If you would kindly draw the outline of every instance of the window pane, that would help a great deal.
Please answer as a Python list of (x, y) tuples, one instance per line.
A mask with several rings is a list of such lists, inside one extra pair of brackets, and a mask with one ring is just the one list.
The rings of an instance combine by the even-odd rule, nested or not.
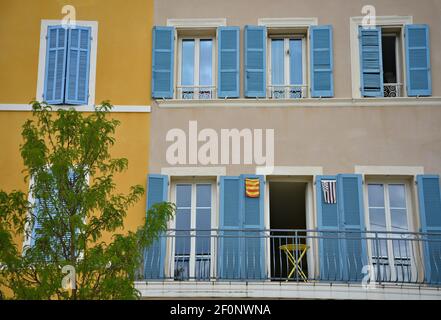
[(405, 191), (405, 186), (403, 185), (389, 185), (389, 189), (390, 207), (393, 208), (406, 208)]
[(391, 217), (392, 231), (408, 231), (407, 216), (407, 210), (405, 209), (391, 209)]
[[(177, 209), (176, 214), (176, 254), (180, 255), (185, 254), (190, 254), (190, 232), (189, 230), (191, 226), (191, 209)], [(178, 231), (180, 230), (186, 230), (184, 231)]]
[(182, 60), (181, 81), (181, 85), (194, 85), (194, 49), (195, 43), (194, 45), (194, 40), (183, 40), (182, 43)]
[(211, 185), (209, 184), (198, 184), (196, 187), (196, 197), (197, 207), (211, 207)]
[[(190, 238), (191, 218), (191, 185), (187, 184), (183, 184), (181, 185), (177, 185), (176, 190), (176, 196), (177, 200), (176, 203), (177, 207), (176, 214), (176, 255), (190, 255)], [(180, 230), (186, 230), (184, 231), (178, 231)]]
[[(211, 218), (211, 209), (196, 209), (196, 227), (197, 231), (196, 244), (196, 254), (209, 254), (211, 250), (210, 249), (210, 238)], [(203, 230), (205, 231), (198, 231)]]
[(177, 185), (176, 190), (176, 198), (177, 198), (176, 202), (176, 206), (179, 208), (189, 208), (191, 205), (191, 185), (187, 184), (180, 184), (182, 185)]
[(368, 191), (369, 207), (384, 207), (384, 186), (381, 184), (369, 184), (368, 187)]
[(290, 49), (290, 85), (299, 85), (303, 84), (303, 74), (302, 67), (303, 69), (302, 54), (302, 39), (292, 39), (289, 41)]
[(199, 85), (212, 85), (212, 40), (200, 40), (200, 56), (199, 61), (200, 59), (199, 66)]
[(273, 85), (284, 85), (284, 39), (274, 39), (271, 43), (271, 52), (272, 82)]
[(383, 209), (374, 209), (370, 208), (369, 210), (369, 214), (371, 229), (373, 231), (386, 231), (386, 227), (385, 210)]

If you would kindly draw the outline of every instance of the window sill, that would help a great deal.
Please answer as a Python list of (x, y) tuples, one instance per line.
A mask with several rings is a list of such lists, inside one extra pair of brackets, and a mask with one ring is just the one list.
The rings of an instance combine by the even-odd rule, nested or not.
[(258, 98), (222, 99), (200, 100), (163, 99), (154, 100), (159, 108), (182, 108), (205, 107), (213, 108), (214, 107), (364, 107), (411, 106), (437, 106), (441, 107), (441, 97), (421, 97), (417, 98), (411, 97), (397, 97), (393, 98), (313, 98), (291, 99), (278, 99)]

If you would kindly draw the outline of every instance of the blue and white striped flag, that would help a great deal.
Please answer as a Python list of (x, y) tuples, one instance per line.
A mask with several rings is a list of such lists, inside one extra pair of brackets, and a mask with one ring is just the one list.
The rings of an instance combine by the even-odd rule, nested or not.
[(334, 204), (337, 202), (336, 195), (336, 181), (334, 180), (322, 180), (321, 182), (323, 194), (324, 202), (328, 204)]

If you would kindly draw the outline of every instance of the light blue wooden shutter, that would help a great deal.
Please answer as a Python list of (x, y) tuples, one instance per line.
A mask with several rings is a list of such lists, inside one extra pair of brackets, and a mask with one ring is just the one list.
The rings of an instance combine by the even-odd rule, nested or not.
[[(164, 279), (164, 265), (166, 245), (166, 237), (162, 234), (153, 244), (144, 251), (144, 275), (146, 279)], [(162, 175), (155, 175), (148, 175), (147, 190), (148, 190), (147, 197), (147, 209), (150, 209), (154, 204), (166, 201), (168, 200), (168, 176)]]
[(359, 32), (360, 69), (361, 79), (361, 94), (365, 97), (379, 97), (384, 96), (383, 81), (382, 50), (382, 34), (380, 28), (366, 29), (360, 27)]
[[(243, 226), (244, 234), (242, 255), (244, 259), (243, 270), (246, 279), (261, 279), (265, 278), (265, 258), (264, 225), (264, 181), (263, 176), (247, 175), (242, 175), (240, 180), (241, 186), (241, 194), (243, 198)], [(255, 179), (259, 179), (260, 183), (260, 194), (258, 198), (251, 198), (246, 196), (245, 187), (245, 178)]]
[(155, 26), (153, 29), (153, 42), (152, 65), (152, 98), (173, 98), (174, 68), (174, 27), (163, 27)]
[(255, 97), (264, 98), (266, 97), (266, 37), (267, 31), (265, 26), (245, 26), (245, 57), (244, 61), (245, 65), (245, 74), (244, 78), (245, 88), (245, 96), (251, 98)]
[(429, 29), (428, 25), (405, 25), (406, 60), (407, 80), (408, 83), (407, 88), (408, 96), (431, 96), (432, 94), (431, 72), (430, 57), (430, 46)]
[(38, 232), (41, 228), (40, 212), (43, 210), (40, 202), (38, 198), (34, 200), (34, 204), (33, 213), (36, 218), (33, 224), (32, 229), (30, 243), (30, 247), (34, 246), (38, 236)]
[(419, 201), (419, 206), (421, 231), (428, 234), (423, 236), (424, 242), (424, 254), (425, 282), (436, 284), (441, 284), (441, 203), (440, 180), (438, 175), (419, 175), (417, 177)]
[(219, 41), (218, 48), (218, 98), (239, 98), (239, 43), (240, 27), (218, 27), (218, 37)]
[(89, 96), (89, 76), (90, 64), (91, 38), (91, 27), (82, 27), (78, 26), (69, 30), (69, 34), (67, 60), (66, 86), (65, 103), (75, 105), (88, 104)]
[(332, 26), (314, 26), (310, 28), (311, 34), (311, 58), (310, 56), (311, 64), (311, 97), (334, 97), (333, 72), (333, 33)]
[(320, 280), (333, 281), (341, 280), (343, 275), (343, 263), (341, 257), (341, 252), (339, 236), (342, 236), (338, 232), (340, 229), (340, 221), (337, 203), (332, 204), (325, 202), (321, 184), (322, 180), (337, 180), (337, 176), (316, 176), (317, 213), (319, 233), (319, 253), (320, 257), (319, 261), (320, 267)]
[(67, 30), (60, 26), (48, 26), (47, 38), (46, 59), (43, 100), (50, 104), (61, 104), (64, 102), (65, 82), (66, 63), (67, 51)]
[(340, 229), (345, 231), (345, 238), (342, 242), (342, 258), (344, 267), (343, 274), (344, 278), (350, 281), (360, 281), (363, 277), (362, 271), (363, 266), (367, 264), (366, 243), (364, 220), (363, 198), (362, 179), (361, 175), (347, 174), (337, 176), (337, 187), (338, 189), (337, 200), (340, 218)]
[(241, 255), (243, 254), (241, 242), (242, 214), (241, 214), (243, 205), (242, 201), (241, 192), (240, 177), (230, 176), (220, 177), (220, 232), (218, 261), (219, 279), (240, 279), (241, 275), (242, 262)]

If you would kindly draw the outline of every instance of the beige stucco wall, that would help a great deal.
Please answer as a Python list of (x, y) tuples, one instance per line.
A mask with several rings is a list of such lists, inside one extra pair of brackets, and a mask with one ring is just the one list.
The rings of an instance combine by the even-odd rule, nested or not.
[[(170, 166), (166, 160), (166, 150), (171, 143), (166, 142), (167, 131), (172, 128), (181, 128), (188, 134), (188, 121), (198, 120), (198, 129), (213, 128), (220, 134), (220, 129), (242, 128), (259, 129), (275, 129), (275, 165), (280, 166), (323, 166), (324, 172), (329, 174), (338, 173), (353, 173), (355, 165), (400, 166), (424, 166), (426, 173), (441, 173), (441, 106), (430, 106), (344, 107), (274, 107), (266, 108), (262, 107), (252, 108), (218, 107), (168, 109), (154, 106), (152, 116), (150, 172), (158, 173), (162, 167)], [(235, 174), (255, 172), (255, 166), (242, 166), (232, 165), (227, 168), (227, 174)]]
[[(334, 63), (335, 99), (327, 99), (333, 106), (320, 103), (304, 106), (296, 102), (284, 107), (244, 107), (239, 103), (215, 107), (208, 103), (199, 107), (191, 107), (191, 102), (186, 108), (167, 108), (166, 104), (152, 103), (152, 114), (150, 172), (159, 173), (161, 168), (170, 166), (166, 160), (166, 151), (170, 143), (165, 142), (167, 131), (172, 128), (180, 128), (188, 133), (188, 121), (197, 119), (199, 128), (213, 128), (219, 133), (221, 128), (275, 129), (275, 166), (322, 166), (325, 173), (353, 173), (355, 165), (398, 166), (423, 166), (426, 173), (441, 173), (441, 100), (436, 98), (441, 96), (441, 56), (435, 53), (441, 51), (441, 1), (437, 0), (335, 0), (331, 1), (315, 0), (278, 0), (269, 2), (262, 0), (231, 0), (217, 1), (195, 0), (155, 0), (154, 25), (166, 25), (168, 18), (227, 18), (227, 25), (241, 26), (241, 45), (243, 46), (243, 27), (247, 24), (257, 24), (259, 18), (294, 17), (318, 17), (318, 24), (332, 24), (334, 29)], [(414, 23), (425, 23), (430, 25), (433, 96), (434, 105), (421, 104), (418, 99), (403, 98), (414, 102), (400, 105), (400, 99), (394, 99), (396, 105), (386, 104), (358, 106), (350, 105), (352, 96), (350, 42), (350, 16), (362, 16), (361, 9), (363, 5), (375, 5), (378, 15), (385, 16), (395, 15), (412, 16)], [(238, 166), (227, 166), (227, 174), (255, 172), (255, 166)], [(243, 70), (241, 70), (241, 95), (243, 98)], [(243, 47), (241, 51), (241, 66), (243, 66)]]

